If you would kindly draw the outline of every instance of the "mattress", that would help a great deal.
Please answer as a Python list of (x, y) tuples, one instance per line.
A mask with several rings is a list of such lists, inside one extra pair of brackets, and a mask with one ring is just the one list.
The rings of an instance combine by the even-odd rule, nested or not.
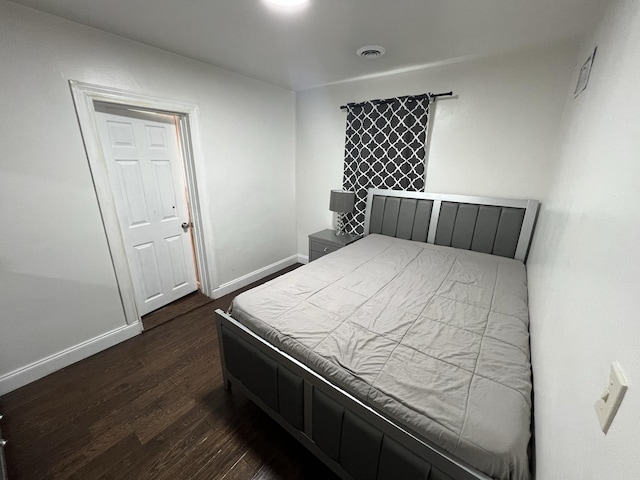
[(502, 479), (529, 479), (527, 449), (530, 437), (531, 401), (531, 373), (529, 348), (526, 270), (520, 261), (495, 256), (378, 235), (370, 235), (346, 247), (236, 297), (231, 308), (231, 316), (267, 340), (420, 438), (437, 445), (491, 477)]

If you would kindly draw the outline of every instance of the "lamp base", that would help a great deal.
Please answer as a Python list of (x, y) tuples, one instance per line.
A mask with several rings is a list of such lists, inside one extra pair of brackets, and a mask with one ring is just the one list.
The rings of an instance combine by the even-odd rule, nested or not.
[(336, 231), (335, 235), (337, 236), (341, 236), (346, 234), (345, 230), (344, 229), (344, 223), (343, 219), (344, 213), (338, 213), (337, 218), (336, 227)]

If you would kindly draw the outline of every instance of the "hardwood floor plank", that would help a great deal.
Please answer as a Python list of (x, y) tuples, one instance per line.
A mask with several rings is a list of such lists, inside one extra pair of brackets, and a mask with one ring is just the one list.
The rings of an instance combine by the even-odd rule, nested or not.
[(223, 480), (244, 480), (249, 479), (253, 477), (255, 473), (255, 469), (242, 457), (223, 477)]
[(203, 425), (202, 434), (196, 442), (192, 442), (189, 448), (182, 451), (182, 461), (163, 471), (159, 475), (146, 477), (150, 479), (165, 480), (172, 480), (181, 476), (191, 479), (202, 478), (212, 479), (219, 478), (242, 456), (243, 448), (233, 437), (229, 436), (230, 430), (214, 431), (207, 425)]
[[(48, 415), (50, 411), (60, 412), (69, 406), (78, 405), (77, 398), (83, 397), (83, 404), (87, 404), (86, 400), (97, 401), (119, 388), (116, 380), (133, 372), (143, 364), (139, 361), (134, 359), (122, 359), (110, 361), (107, 349), (100, 365), (97, 365), (93, 356), (50, 375), (8, 394), (3, 397), (3, 413), (8, 417), (24, 418), (27, 411), (30, 416), (28, 424), (33, 427), (50, 428), (50, 422), (56, 419)], [(43, 385), (42, 392), (38, 387), (41, 381)], [(59, 391), (64, 391), (66, 395), (57, 395)], [(65, 418), (66, 423), (74, 418)], [(71, 413), (77, 413), (74, 409)]]
[(110, 467), (109, 466), (101, 479), (108, 480), (128, 480), (140, 478), (154, 462), (159, 461), (170, 450), (170, 446), (162, 439), (154, 439), (153, 441), (141, 446), (134, 450), (129, 452), (119, 459), (115, 459)]
[(146, 412), (150, 409), (152, 405), (171, 390), (175, 388), (175, 384), (168, 379), (148, 389), (133, 399), (127, 395), (129, 402), (94, 420), (94, 422), (90, 422), (89, 431), (95, 436), (101, 435), (109, 431), (120, 430), (127, 433), (133, 433), (134, 429), (133, 424)]
[[(197, 439), (201, 437), (193, 432), (196, 428), (204, 432), (210, 432), (211, 428), (206, 419), (212, 415), (210, 408), (202, 404), (198, 404), (177, 420), (171, 424), (162, 432), (135, 451), (128, 454), (114, 462), (105, 474), (105, 479), (110, 479), (155, 478), (149, 473), (163, 470), (177, 462), (184, 461), (183, 449), (190, 443), (185, 439)], [(179, 476), (175, 478), (189, 478), (187, 477)]]
[(171, 475), (175, 478), (190, 478), (187, 474), (191, 469), (198, 468), (193, 466), (193, 459), (189, 458), (192, 451), (200, 446), (205, 445), (209, 448), (216, 446), (209, 440), (212, 434), (211, 428), (205, 420), (205, 416), (201, 416), (197, 424), (185, 434), (176, 436), (172, 434), (173, 438), (166, 438), (166, 443), (171, 446), (162, 457), (156, 456), (149, 466), (140, 474), (139, 479), (157, 479), (166, 478), (167, 473)]
[(52, 473), (53, 466), (66, 458), (73, 456), (75, 452), (91, 441), (91, 435), (84, 425), (70, 424), (67, 428), (58, 432), (55, 442), (51, 442), (33, 445), (29, 444), (28, 440), (21, 443), (27, 446), (17, 445), (13, 443), (16, 438), (20, 438), (19, 431), (14, 434), (15, 429), (8, 433), (3, 426), (3, 437), (9, 441), (5, 449), (9, 479), (33, 479), (56, 478)]
[(97, 480), (103, 478), (107, 472), (113, 460), (119, 458), (140, 447), (140, 443), (134, 434), (130, 434), (96, 457), (92, 460), (86, 463), (73, 474), (68, 477), (73, 480)]
[(197, 401), (192, 396), (186, 395), (179, 389), (174, 386), (174, 388), (154, 402), (132, 421), (129, 423), (143, 445), (160, 433), (179, 418), (196, 406)]
[[(236, 434), (237, 430), (251, 428), (255, 423), (255, 417), (248, 409), (243, 408), (236, 419), (219, 428), (212, 428), (215, 436), (211, 439), (213, 444), (218, 446), (217, 452), (214, 450), (215, 454), (211, 455), (212, 451), (207, 451), (208, 447), (203, 445), (197, 450), (193, 452), (194, 466), (203, 465), (197, 470), (193, 470), (189, 478), (198, 479), (221, 479), (238, 460), (244, 456), (251, 441), (259, 433), (254, 431), (250, 437), (241, 436)], [(175, 477), (169, 475), (164, 477), (167, 480)], [(223, 438), (228, 438), (226, 442), (219, 442)], [(245, 402), (245, 407), (248, 405), (248, 401)], [(210, 458), (204, 462), (208, 455)]]
[(88, 463), (94, 462), (98, 458), (114, 447), (120, 442), (134, 433), (133, 429), (128, 424), (119, 424), (97, 435), (91, 435), (90, 440), (83, 445), (69, 452), (57, 461), (48, 472), (55, 478), (70, 478)]

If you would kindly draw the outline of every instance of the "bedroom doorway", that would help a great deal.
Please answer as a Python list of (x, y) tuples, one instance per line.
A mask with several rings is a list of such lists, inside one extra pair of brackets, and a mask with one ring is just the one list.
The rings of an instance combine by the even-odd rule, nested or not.
[(131, 274), (138, 313), (143, 316), (193, 292), (199, 288), (191, 233), (191, 217), (189, 209), (177, 128), (178, 118), (174, 115), (128, 108), (123, 106), (96, 102), (94, 108), (104, 158)]
[(199, 290), (206, 295), (211, 291), (202, 222), (203, 216), (196, 183), (197, 156), (194, 146), (198, 144), (197, 132), (198, 106), (72, 81), (70, 85), (83, 138), (127, 324), (139, 323), (142, 330), (141, 317)]

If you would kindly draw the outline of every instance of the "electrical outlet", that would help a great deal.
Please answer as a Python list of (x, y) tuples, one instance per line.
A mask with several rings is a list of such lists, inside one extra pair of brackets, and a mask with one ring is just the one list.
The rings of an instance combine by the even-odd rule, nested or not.
[(607, 388), (595, 404), (596, 413), (603, 431), (606, 434), (615, 416), (627, 389), (627, 385), (624, 377), (622, 373), (618, 362), (612, 362), (609, 383)]

